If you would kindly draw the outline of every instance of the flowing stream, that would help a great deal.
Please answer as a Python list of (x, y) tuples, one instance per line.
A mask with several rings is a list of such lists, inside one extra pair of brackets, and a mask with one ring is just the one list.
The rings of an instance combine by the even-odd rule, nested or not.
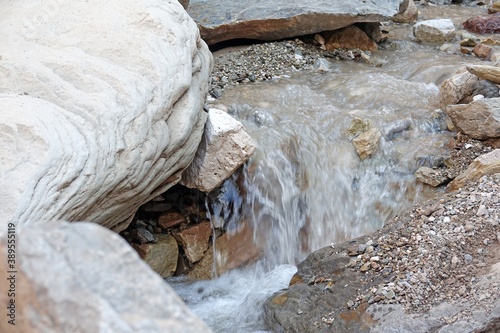
[[(188, 282), (181, 278), (171, 278), (169, 282), (191, 308), (217, 332), (265, 332), (261, 306), (272, 293), (287, 286), (296, 269), (294, 265), (314, 250), (377, 230), (391, 217), (419, 201), (436, 195), (436, 190), (431, 190), (416, 183), (413, 174), (419, 165), (427, 165), (447, 154), (446, 143), (451, 137), (438, 113), (439, 85), (462, 65), (476, 60), (443, 52), (438, 49), (406, 40), (392, 42), (390, 49), (378, 51), (372, 56), (383, 66), (343, 61), (332, 61), (330, 74), (299, 72), (274, 81), (242, 85), (225, 91), (221, 102), (229, 107), (232, 115), (243, 123), (259, 147), (240, 175), (227, 180), (217, 200), (212, 201), (213, 221), (222, 221), (230, 230), (245, 222), (253, 230), (255, 243), (263, 253), (261, 259), (249, 266), (231, 271), (212, 281)], [(352, 142), (353, 135), (347, 131), (356, 117), (369, 122), (370, 126), (379, 128), (383, 133), (378, 152), (371, 158), (360, 161)]]

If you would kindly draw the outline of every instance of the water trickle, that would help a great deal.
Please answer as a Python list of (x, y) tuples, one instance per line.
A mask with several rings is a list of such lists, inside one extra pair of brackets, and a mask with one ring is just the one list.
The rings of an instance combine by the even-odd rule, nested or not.
[[(275, 82), (256, 83), (227, 90), (221, 102), (229, 106), (231, 114), (242, 122), (259, 148), (240, 173), (224, 183), (223, 189), (210, 200), (211, 220), (215, 226), (231, 229), (244, 222), (253, 229), (255, 242), (263, 249), (263, 257), (254, 265), (227, 273), (213, 281), (190, 283), (171, 279), (173, 286), (200, 317), (204, 319), (218, 332), (254, 332), (264, 330), (261, 304), (276, 290), (286, 287), (295, 270), (293, 265), (318, 248), (353, 238), (380, 228), (389, 218), (420, 200), (435, 195), (435, 190), (424, 189), (414, 181), (413, 174), (419, 165), (442, 159), (446, 154), (444, 144), (452, 135), (443, 130), (443, 121), (434, 111), (438, 106), (438, 86), (463, 63), (472, 61), (458, 56), (439, 53), (432, 48), (409, 42), (400, 42), (397, 50), (379, 51), (377, 57), (385, 64), (381, 67), (349, 62), (334, 62), (335, 70), (328, 74), (298, 73)], [(369, 159), (360, 160), (353, 145), (349, 127), (357, 116), (383, 133), (377, 154)]]

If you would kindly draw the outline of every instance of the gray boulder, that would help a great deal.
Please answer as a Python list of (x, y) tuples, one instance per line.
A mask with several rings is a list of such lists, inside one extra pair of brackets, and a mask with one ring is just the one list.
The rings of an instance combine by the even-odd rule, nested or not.
[(434, 19), (432, 20), (422, 21), (415, 24), (413, 28), (413, 33), (415, 37), (419, 40), (424, 43), (435, 44), (441, 44), (452, 41), (455, 37), (455, 28), (452, 21), (448, 19)]
[[(0, 293), (0, 303), (5, 305), (15, 298), (16, 312), (15, 326), (8, 323), (4, 316), (0, 322), (0, 331), (31, 333), (39, 332), (124, 333), (140, 332), (157, 333), (180, 332), (203, 333), (212, 331), (194, 315), (163, 279), (156, 274), (142, 261), (134, 250), (117, 234), (94, 223), (78, 223), (55, 222), (43, 224), (34, 224), (18, 229), (15, 268), (6, 267), (7, 238), (0, 239), (0, 287), (2, 291), (9, 289), (7, 277), (15, 276), (16, 296), (10, 297), (7, 292)], [(7, 273), (13, 269), (18, 273)]]
[(360, 22), (375, 22), (386, 21), (399, 12), (399, 7), (403, 0), (379, 0), (369, 1), (357, 0), (351, 1), (347, 0), (337, 1), (315, 0), (276, 0), (266, 1), (262, 0), (244, 1), (220, 0), (216, 2), (203, 0), (191, 0), (189, 8), (189, 13), (198, 24), (200, 28), (202, 38), (210, 45), (227, 40), (243, 38), (248, 39), (273, 40), (339, 29)]

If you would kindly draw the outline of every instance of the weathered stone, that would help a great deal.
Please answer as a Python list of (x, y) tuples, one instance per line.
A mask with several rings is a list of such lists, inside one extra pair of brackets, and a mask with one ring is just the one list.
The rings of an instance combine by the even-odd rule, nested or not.
[(492, 49), (492, 47), (487, 45), (482, 44), (478, 44), (474, 47), (472, 52), (478, 57), (486, 59), (489, 55)]
[(465, 172), (461, 174), (451, 182), (448, 186), (448, 190), (453, 191), (458, 189), (464, 186), (468, 183), (473, 182), (479, 180), (482, 176), (496, 173), (500, 173), (500, 149), (497, 149), (489, 153), (482, 155), (475, 159), (469, 166)]
[(373, 155), (377, 151), (379, 142), (382, 135), (379, 129), (373, 128), (368, 131), (360, 135), (353, 139), (353, 144), (354, 144), (359, 156), (362, 160)]
[(469, 47), (474, 47), (478, 44), (477, 43), (473, 38), (468, 38), (460, 41), (460, 46)]
[(179, 242), (182, 247), (187, 258), (192, 263), (199, 261), (203, 256), (205, 252), (209, 246), (209, 240), (212, 233), (212, 229), (211, 225), (209, 221), (205, 221), (195, 226), (190, 227), (174, 234), (175, 239)]
[(140, 244), (152, 243), (153, 242), (157, 241), (157, 240), (154, 236), (149, 230), (142, 228), (138, 228), (130, 231), (130, 234), (134, 241)]
[(416, 171), (415, 176), (416, 180), (422, 183), (430, 185), (434, 187), (436, 187), (445, 183), (449, 181), (450, 179), (439, 170), (437, 170), (427, 167), (421, 167)]
[(164, 230), (166, 230), (177, 226), (187, 221), (185, 219), (179, 212), (175, 211), (170, 211), (161, 215), (158, 220), (158, 226)]
[(399, 6), (402, 0), (377, 0), (371, 1), (355, 0), (351, 1), (297, 0), (279, 0), (247, 2), (228, 0), (222, 0), (215, 2), (211, 2), (203, 0), (191, 0), (189, 9), (189, 13), (198, 24), (203, 39), (210, 45), (228, 40), (243, 38), (247, 39), (274, 40), (316, 33), (343, 28), (358, 22), (377, 22), (386, 21), (399, 12)]
[(495, 66), (481, 65), (471, 65), (466, 67), (466, 68), (470, 73), (475, 75), (481, 79), (489, 80), (496, 83), (500, 83), (500, 68)]
[(321, 35), (325, 38), (325, 46), (328, 51), (333, 51), (336, 49), (343, 48), (350, 49), (355, 48), (363, 50), (374, 51), (378, 49), (377, 45), (365, 32), (355, 25), (352, 25), (341, 29), (325, 32)]
[(313, 66), (313, 70), (318, 73), (327, 73), (331, 71), (330, 68), (331, 64), (330, 63), (327, 59), (321, 58), (316, 60)]
[(208, 89), (212, 57), (195, 24), (177, 1), (154, 0), (146, 2), (132, 0), (76, 1), (63, 4), (57, 0), (38, 1), (29, 0), (21, 2), (4, 1), (0, 15), (0, 106), (0, 205), (2, 212), (0, 219), (0, 235), (4, 233), (8, 221), (21, 225), (33, 221), (64, 219), (71, 221), (93, 221), (119, 232), (126, 228), (139, 206), (165, 191), (178, 181), (181, 171), (190, 164), (200, 141), (207, 115), (202, 109)]
[[(209, 328), (195, 316), (165, 281), (147, 266), (119, 235), (94, 223), (33, 223), (25, 227), (20, 226), (17, 230), (17, 236), (20, 241), (16, 245), (16, 326), (7, 323), (6, 311), (2, 311), (4, 318), (0, 322), (0, 331), (5, 333), (76, 332), (86, 333), (105, 332), (131, 333), (135, 332), (168, 333), (187, 332), (191, 333), (212, 332)], [(0, 242), (0, 291), (0, 303), (4, 305), (9, 303), (7, 279), (9, 270), (6, 259), (7, 241), (4, 237)]]
[(192, 188), (196, 188), (201, 191), (209, 192), (218, 186), (226, 179), (240, 166), (248, 159), (255, 150), (255, 146), (251, 138), (246, 132), (244, 126), (238, 121), (225, 112), (215, 109), (210, 109), (208, 119), (205, 128), (204, 136), (192, 163), (183, 173), (181, 183), (187, 187)]
[(408, 2), (407, 0), (407, 5), (404, 10), (400, 4), (400, 13), (395, 15), (392, 19), (393, 21), (401, 23), (408, 23), (416, 21), (418, 17), (418, 10), (413, 0), (409, 0)]
[(496, 2), (492, 3), (490, 7), (488, 9), (488, 14), (491, 14), (500, 12), (500, 2)]
[(475, 139), (484, 139), (500, 137), (500, 98), (490, 98), (473, 101), (468, 104), (450, 105), (444, 109), (460, 132), (464, 133)]
[(440, 106), (443, 110), (446, 106), (454, 104), (461, 104), (468, 103), (472, 101), (474, 90), (474, 83), (479, 80), (477, 76), (469, 72), (466, 67), (461, 67), (452, 77), (444, 81), (441, 86), (439, 95), (440, 101)]
[(432, 20), (422, 21), (415, 24), (413, 28), (413, 33), (416, 38), (422, 42), (432, 44), (441, 44), (452, 41), (455, 36), (455, 28), (452, 21), (448, 19), (436, 19)]
[(159, 240), (154, 244), (149, 243), (147, 244), (139, 245), (132, 243), (132, 247), (137, 251), (142, 259), (157, 273), (164, 278), (171, 276), (175, 273), (177, 265), (178, 253), (178, 246), (176, 241), (173, 236), (166, 234), (155, 234), (155, 237)]
[(500, 13), (491, 14), (472, 18), (467, 20), (467, 21), (463, 23), (464, 28), (469, 31), (476, 33), (482, 34), (491, 33), (500, 33)]

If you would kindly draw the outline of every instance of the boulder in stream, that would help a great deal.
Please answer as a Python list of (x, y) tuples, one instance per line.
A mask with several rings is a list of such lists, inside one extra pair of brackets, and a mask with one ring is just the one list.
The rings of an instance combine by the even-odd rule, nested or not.
[(449, 115), (454, 124), (459, 131), (466, 134), (472, 138), (481, 140), (500, 137), (500, 98), (485, 98), (483, 99), (475, 100), (468, 104), (463, 104), (451, 105), (445, 108), (445, 112)]
[(388, 20), (400, 11), (399, 7), (403, 0), (376, 0), (370, 1), (356, 0), (352, 1), (296, 0), (246, 1), (221, 0), (217, 1), (191, 0), (189, 9), (189, 13), (198, 24), (203, 39), (210, 45), (233, 39), (245, 39), (274, 40), (310, 34), (343, 28), (358, 22), (379, 22)]
[(212, 57), (195, 24), (178, 2), (155, 0), (146, 2), (127, 0), (61, 2), (57, 0), (4, 1), (0, 13), (0, 156), (0, 205), (2, 212), (0, 219), (0, 235), (5, 233), (8, 221), (21, 225), (31, 221), (62, 219), (70, 221), (92, 221), (117, 231), (125, 229), (140, 206), (177, 183), (183, 170), (191, 163), (202, 135), (207, 116), (202, 107), (208, 90)]
[(376, 152), (378, 148), (379, 142), (382, 136), (382, 134), (380, 130), (376, 128), (373, 128), (353, 139), (353, 143), (357, 151), (359, 156), (362, 160), (367, 158), (371, 156)]
[(448, 19), (434, 19), (432, 20), (422, 21), (415, 24), (413, 28), (413, 33), (416, 38), (422, 42), (432, 44), (441, 44), (452, 41), (455, 36), (455, 28), (452, 21)]
[(492, 34), (500, 32), (500, 13), (491, 14), (475, 17), (469, 19), (463, 23), (464, 28), (469, 31), (480, 34), (488, 34), (488, 33)]
[[(212, 332), (201, 320), (197, 318), (164, 280), (156, 274), (142, 261), (134, 250), (117, 234), (94, 223), (45, 222), (45, 224), (35, 223), (25, 227), (17, 227), (16, 268), (16, 293), (15, 297), (16, 311), (16, 326), (10, 325), (4, 317), (0, 322), (0, 332), (38, 333), (43, 332), (80, 332), (84, 333), (107, 332), (131, 333), (135, 332), (166, 333), (207, 333)], [(7, 277), (13, 273), (8, 273), (6, 255), (7, 239), (3, 237), (0, 241), (0, 290), (5, 291), (9, 289)], [(2, 292), (0, 296), (0, 303), (4, 305), (10, 301), (7, 292)]]
[(462, 104), (469, 103), (473, 98), (474, 88), (474, 84), (479, 80), (477, 76), (469, 72), (465, 66), (457, 70), (457, 72), (450, 78), (446, 80), (441, 84), (439, 96), (440, 102), (440, 106), (443, 110), (446, 106), (454, 104)]
[(210, 192), (218, 186), (225, 180), (240, 166), (248, 159), (255, 150), (255, 146), (252, 140), (241, 123), (225, 112), (215, 109), (210, 109), (203, 137), (192, 164), (184, 172), (182, 176), (181, 184), (190, 188), (196, 188), (201, 191), (206, 192)]

